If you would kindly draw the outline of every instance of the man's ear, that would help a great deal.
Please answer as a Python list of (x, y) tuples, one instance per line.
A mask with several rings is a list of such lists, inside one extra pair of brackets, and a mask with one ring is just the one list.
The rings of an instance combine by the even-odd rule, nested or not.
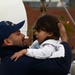
[(11, 46), (12, 42), (11, 40), (7, 38), (8, 39), (4, 39), (4, 44), (9, 46), (10, 44)]

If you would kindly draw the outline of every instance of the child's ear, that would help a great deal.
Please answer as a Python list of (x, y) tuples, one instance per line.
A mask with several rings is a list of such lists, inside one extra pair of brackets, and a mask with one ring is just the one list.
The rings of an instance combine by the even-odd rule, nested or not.
[(54, 35), (53, 34), (52, 31), (50, 34), (49, 32), (49, 37)]

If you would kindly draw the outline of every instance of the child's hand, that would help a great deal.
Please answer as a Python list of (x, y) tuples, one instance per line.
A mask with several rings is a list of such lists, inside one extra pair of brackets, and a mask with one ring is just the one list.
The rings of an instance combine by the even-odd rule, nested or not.
[(14, 53), (15, 54), (11, 56), (11, 60), (15, 59), (13, 60), (15, 61), (19, 59), (19, 58), (27, 53), (27, 51), (28, 50), (24, 49), (18, 52)]

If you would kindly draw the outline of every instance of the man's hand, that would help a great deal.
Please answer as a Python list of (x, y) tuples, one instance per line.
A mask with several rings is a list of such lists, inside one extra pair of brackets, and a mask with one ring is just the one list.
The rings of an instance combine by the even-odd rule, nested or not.
[(58, 25), (59, 29), (62, 42), (68, 42), (68, 40), (65, 28), (63, 24), (62, 23), (61, 21), (59, 24), (58, 22)]

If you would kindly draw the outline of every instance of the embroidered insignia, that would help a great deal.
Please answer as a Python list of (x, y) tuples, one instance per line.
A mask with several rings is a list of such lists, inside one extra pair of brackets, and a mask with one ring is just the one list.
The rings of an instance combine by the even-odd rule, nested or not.
[(12, 23), (12, 26), (14, 26), (14, 23)]
[(8, 21), (3, 21), (7, 24), (5, 25), (10, 25), (6, 22)]

